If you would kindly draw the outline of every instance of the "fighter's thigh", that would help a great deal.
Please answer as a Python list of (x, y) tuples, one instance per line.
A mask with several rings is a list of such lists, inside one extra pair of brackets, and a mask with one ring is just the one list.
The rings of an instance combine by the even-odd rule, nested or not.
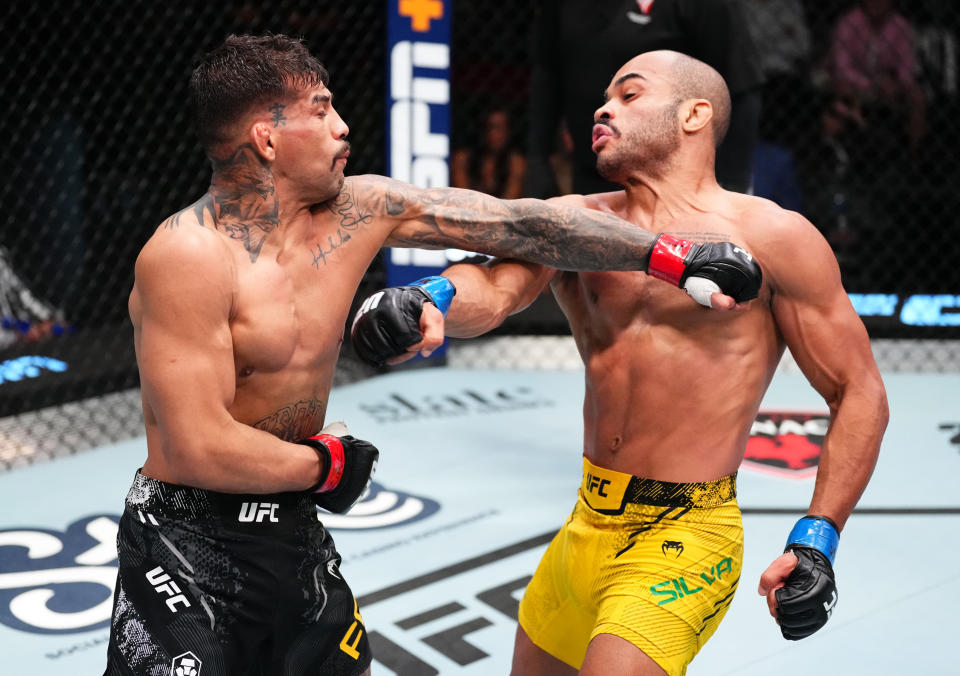
[(674, 521), (650, 531), (643, 541), (619, 552), (608, 564), (608, 584), (604, 589), (591, 639), (604, 634), (615, 636), (629, 642), (669, 673), (680, 673), (713, 632), (729, 606), (738, 585), (742, 561), (743, 543), (738, 511), (722, 508), (702, 517), (714, 519), (708, 528), (697, 522)]
[(515, 638), (511, 676), (574, 676), (578, 671), (539, 648), (533, 643), (522, 627), (518, 624)]
[(283, 612), (278, 614), (273, 652), (274, 672), (280, 674), (316, 673), (331, 676), (355, 676), (370, 666), (372, 655), (366, 628), (356, 600), (339, 566), (341, 558), (329, 533), (319, 524), (304, 548), (277, 548), (273, 559), (274, 571), (289, 583)]
[[(169, 672), (174, 664), (188, 667), (191, 661), (202, 665), (205, 676), (231, 673), (241, 664), (249, 664), (258, 649), (263, 627), (249, 617), (252, 606), (245, 608), (245, 622), (233, 611), (233, 599), (211, 593), (212, 587), (222, 591), (228, 584), (228, 580), (214, 580), (209, 571), (198, 568), (198, 562), (214, 557), (229, 558), (224, 551), (202, 535), (187, 531), (166, 520), (141, 522), (124, 513), (118, 535), (118, 573), (108, 652), (108, 674), (149, 674)], [(221, 565), (225, 570), (236, 568), (225, 560)], [(238, 582), (236, 573), (231, 583), (236, 586)], [(237, 631), (249, 632), (241, 637)]]
[(320, 616), (314, 617), (308, 625), (297, 628), (292, 627), (279, 632), (273, 673), (284, 674), (323, 674), (327, 676), (356, 676), (368, 672), (372, 659), (372, 652), (366, 628), (355, 601), (351, 596), (349, 602), (349, 611), (346, 603), (340, 603), (334, 600), (325, 608)]
[(585, 537), (585, 528), (574, 518), (559, 531), (543, 556), (533, 577), (528, 584), (520, 603), (518, 618), (526, 638), (541, 650), (569, 665), (579, 666), (585, 653), (595, 618), (595, 608), (592, 601), (593, 579), (590, 572), (596, 570), (597, 539)]
[(590, 643), (583, 664), (579, 673), (583, 676), (665, 676), (666, 672), (650, 657), (636, 646), (623, 638), (609, 634), (598, 634)]
[(229, 674), (230, 661), (223, 649), (230, 644), (212, 630), (209, 616), (197, 599), (182, 587), (183, 583), (159, 565), (145, 571), (139, 568), (122, 568), (118, 575), (108, 650), (108, 665), (106, 674), (149, 675), (174, 672), (177, 667), (187, 667), (182, 673), (191, 674), (190, 668), (204, 665), (203, 673), (208, 676)]

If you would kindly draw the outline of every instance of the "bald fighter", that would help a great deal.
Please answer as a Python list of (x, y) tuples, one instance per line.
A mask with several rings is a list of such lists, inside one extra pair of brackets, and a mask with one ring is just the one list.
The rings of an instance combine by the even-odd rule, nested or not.
[(763, 199), (722, 190), (714, 177), (714, 155), (729, 123), (730, 99), (724, 80), (708, 65), (678, 53), (660, 50), (635, 57), (615, 74), (595, 115), (593, 146), (601, 176), (625, 186), (622, 191), (566, 198), (564, 203), (622, 217), (643, 232), (662, 233), (651, 255), (651, 265), (680, 242), (729, 241), (754, 255), (764, 272), (758, 299), (734, 312), (711, 312), (669, 286), (636, 272), (571, 272), (544, 265), (502, 259), (485, 266), (455, 265), (427, 283), (384, 290), (376, 307), (365, 305), (353, 323), (354, 342), (372, 362), (397, 361), (436, 349), (445, 334), (457, 337), (479, 336), (529, 304), (548, 284), (564, 312), (585, 365), (583, 475), (575, 507), (546, 552), (521, 601), (513, 662), (513, 674), (680, 675), (719, 625), (740, 582), (744, 537), (734, 481), (759, 404), (787, 347), (832, 414), (809, 512), (787, 536), (785, 551), (763, 572), (759, 588), (785, 639), (802, 639), (824, 626), (837, 600), (833, 568), (839, 534), (872, 475), (888, 416), (886, 396), (864, 327), (844, 292), (835, 257), (815, 227), (802, 217)]

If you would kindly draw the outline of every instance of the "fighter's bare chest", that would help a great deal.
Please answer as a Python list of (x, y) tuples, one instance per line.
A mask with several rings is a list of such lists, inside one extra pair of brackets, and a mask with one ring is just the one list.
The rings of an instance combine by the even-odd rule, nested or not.
[[(678, 287), (642, 272), (582, 272), (561, 274), (554, 283), (553, 291), (573, 324), (579, 321), (589, 322), (592, 327), (606, 326), (614, 330), (626, 327), (641, 328), (645, 325), (674, 325), (678, 328), (687, 328), (731, 320), (734, 314), (707, 311)], [(746, 238), (740, 228), (731, 219), (712, 214), (700, 214), (695, 218), (682, 218), (663, 224), (661, 231), (698, 243), (728, 241), (747, 247)]]
[(352, 295), (335, 275), (302, 266), (281, 265), (273, 261), (260, 261), (237, 276), (231, 331), (235, 356), (238, 367), (264, 372), (273, 372), (293, 368), (308, 368), (320, 366), (337, 355)]
[(564, 274), (554, 284), (553, 289), (561, 306), (574, 324), (579, 321), (588, 322), (593, 326), (623, 327), (629, 325), (655, 324), (678, 321), (691, 321), (698, 313), (698, 306), (680, 289), (640, 272), (582, 272)]

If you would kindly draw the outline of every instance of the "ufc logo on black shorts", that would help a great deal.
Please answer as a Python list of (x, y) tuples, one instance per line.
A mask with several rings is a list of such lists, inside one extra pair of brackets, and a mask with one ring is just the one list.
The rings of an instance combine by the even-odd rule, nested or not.
[(240, 522), (253, 522), (262, 523), (268, 516), (270, 522), (275, 523), (279, 522), (276, 512), (279, 507), (276, 503), (243, 502), (240, 511), (238, 518)]

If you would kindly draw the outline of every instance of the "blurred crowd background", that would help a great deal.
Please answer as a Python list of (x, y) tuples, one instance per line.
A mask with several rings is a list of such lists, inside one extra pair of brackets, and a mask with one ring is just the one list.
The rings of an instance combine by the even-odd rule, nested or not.
[[(923, 340), (919, 359), (960, 362), (960, 260), (957, 69), (960, 4), (949, 0), (601, 0), (589, 3), (558, 0), (452, 0), (450, 183), (510, 198), (593, 191), (599, 185), (584, 151), (592, 112), (617, 66), (649, 45), (635, 45), (616, 26), (649, 22), (651, 12), (673, 12), (674, 32), (651, 46), (671, 46), (712, 62), (730, 82), (737, 119), (717, 168), (725, 186), (770, 198), (809, 217), (836, 251), (846, 286), (874, 339)], [(0, 90), (3, 100), (0, 199), (4, 211), (0, 241), (0, 418), (46, 410), (38, 425), (72, 427), (93, 415), (76, 402), (136, 389), (137, 377), (126, 305), (136, 254), (161, 220), (197, 199), (209, 184), (209, 168), (192, 131), (185, 90), (194, 61), (230, 33), (281, 32), (301, 37), (329, 69), (338, 109), (351, 127), (352, 151), (348, 174), (385, 173), (387, 19), (384, 2), (349, 0), (220, 1), (62, 0), (46, 4), (13, 0), (0, 8), (5, 39), (0, 45)], [(547, 297), (500, 330), (512, 334), (563, 335), (567, 325)], [(135, 396), (98, 414), (116, 437), (139, 427), (139, 405)], [(345, 344), (337, 380), (342, 383), (370, 375)], [(372, 264), (358, 298), (385, 284), (383, 257)], [(0, 435), (0, 467), (13, 461), (15, 440)], [(71, 369), (51, 385), (38, 376), (67, 364)]]

